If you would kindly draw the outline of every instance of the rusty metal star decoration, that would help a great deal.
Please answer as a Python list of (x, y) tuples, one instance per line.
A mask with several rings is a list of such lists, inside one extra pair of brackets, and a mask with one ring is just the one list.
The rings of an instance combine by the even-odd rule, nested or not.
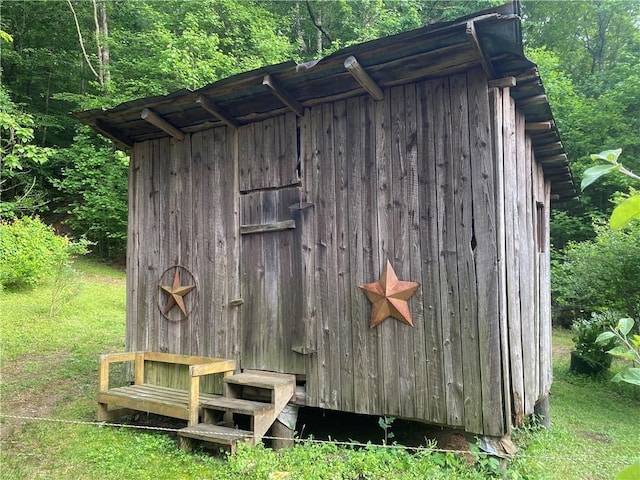
[(196, 285), (181, 285), (180, 276), (180, 272), (178, 268), (176, 268), (172, 285), (160, 285), (161, 289), (165, 291), (169, 295), (164, 313), (168, 314), (173, 307), (177, 305), (184, 315), (187, 316), (187, 311), (185, 306), (183, 297), (194, 289)]
[(375, 327), (390, 316), (410, 326), (414, 326), (408, 304), (408, 300), (413, 296), (420, 286), (417, 282), (399, 280), (393, 269), (389, 260), (387, 260), (382, 272), (380, 279), (376, 282), (359, 286), (372, 303), (372, 311), (370, 325), (371, 328)]

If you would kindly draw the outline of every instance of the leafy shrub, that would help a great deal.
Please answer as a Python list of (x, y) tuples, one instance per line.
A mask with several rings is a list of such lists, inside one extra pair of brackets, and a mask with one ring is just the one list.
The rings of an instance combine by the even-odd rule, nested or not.
[(73, 242), (67, 238), (56, 235), (51, 227), (47, 226), (37, 217), (23, 217), (9, 222), (0, 222), (0, 289), (7, 287), (16, 288), (35, 285), (42, 278), (52, 274), (62, 265), (68, 263), (72, 255), (86, 253), (87, 241)]
[[(607, 311), (600, 313), (593, 313), (590, 319), (580, 319), (574, 323), (573, 328), (575, 335), (574, 339), (575, 345), (574, 353), (581, 361), (586, 363), (594, 372), (605, 370), (610, 367), (612, 358), (607, 352), (616, 345), (613, 341), (603, 342), (598, 343), (597, 340), (602, 332), (609, 329), (616, 324), (619, 316), (616, 312)], [(572, 370), (580, 371), (576, 364), (572, 362)]]
[(587, 312), (607, 310), (616, 310), (625, 315), (636, 318), (640, 318), (640, 229), (633, 226), (625, 229), (612, 230), (607, 228), (598, 228), (596, 238), (592, 241), (569, 244), (565, 252), (564, 262), (558, 261), (552, 264), (552, 291), (555, 303), (561, 307), (577, 307)]

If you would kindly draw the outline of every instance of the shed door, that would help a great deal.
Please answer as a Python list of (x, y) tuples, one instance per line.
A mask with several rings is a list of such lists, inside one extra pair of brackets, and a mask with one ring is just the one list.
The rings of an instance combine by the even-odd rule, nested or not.
[(302, 295), (300, 231), (292, 217), (290, 207), (299, 201), (299, 190), (296, 186), (279, 189), (251, 192), (241, 194), (242, 277), (243, 297), (241, 328), (242, 343), (241, 362), (242, 368), (266, 370), (287, 373), (304, 373), (304, 357), (292, 349), (299, 343), (303, 300)]

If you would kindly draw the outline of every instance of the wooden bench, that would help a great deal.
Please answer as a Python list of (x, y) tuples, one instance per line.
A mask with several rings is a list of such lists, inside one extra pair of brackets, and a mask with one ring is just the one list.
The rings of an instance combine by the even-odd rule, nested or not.
[[(219, 396), (200, 392), (200, 379), (208, 375), (231, 375), (236, 367), (234, 360), (153, 352), (131, 352), (100, 355), (99, 360), (98, 420), (103, 421), (123, 415), (132, 411), (146, 412), (186, 420), (189, 426), (198, 425), (200, 406), (202, 401), (211, 401)], [(188, 366), (188, 388), (184, 389), (154, 384), (149, 381), (149, 375), (145, 375), (145, 362), (157, 362), (170, 365), (181, 365)], [(134, 385), (110, 388), (109, 373), (111, 364), (120, 362), (134, 362)], [(109, 404), (117, 408), (109, 409)]]

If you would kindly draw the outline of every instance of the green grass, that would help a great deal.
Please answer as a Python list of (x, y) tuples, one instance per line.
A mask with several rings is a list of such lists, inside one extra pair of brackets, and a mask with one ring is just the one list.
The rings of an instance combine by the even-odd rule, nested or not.
[[(410, 453), (400, 449), (386, 449), (373, 446), (357, 449), (327, 444), (300, 443), (293, 448), (274, 452), (261, 446), (242, 448), (233, 457), (199, 452), (188, 454), (178, 450), (174, 436), (165, 432), (42, 421), (28, 421), (7, 417), (11, 415), (90, 422), (96, 418), (97, 354), (124, 350), (125, 314), (125, 278), (123, 272), (84, 260), (76, 264), (82, 274), (77, 279), (75, 294), (56, 316), (50, 317), (51, 285), (43, 285), (33, 290), (1, 293), (0, 325), (2, 381), (2, 441), (0, 451), (0, 479), (155, 479), (382, 479), (455, 478), (484, 479), (499, 474), (502, 467), (484, 458), (472, 466), (454, 455), (428, 452)], [(615, 473), (638, 457), (640, 449), (640, 392), (628, 386), (609, 383), (612, 372), (600, 378), (590, 379), (568, 374), (568, 356), (572, 345), (570, 332), (554, 331), (554, 382), (551, 395), (552, 429), (544, 431), (528, 428), (513, 432), (521, 450), (509, 467), (505, 478), (558, 479), (596, 479), (615, 478)]]

